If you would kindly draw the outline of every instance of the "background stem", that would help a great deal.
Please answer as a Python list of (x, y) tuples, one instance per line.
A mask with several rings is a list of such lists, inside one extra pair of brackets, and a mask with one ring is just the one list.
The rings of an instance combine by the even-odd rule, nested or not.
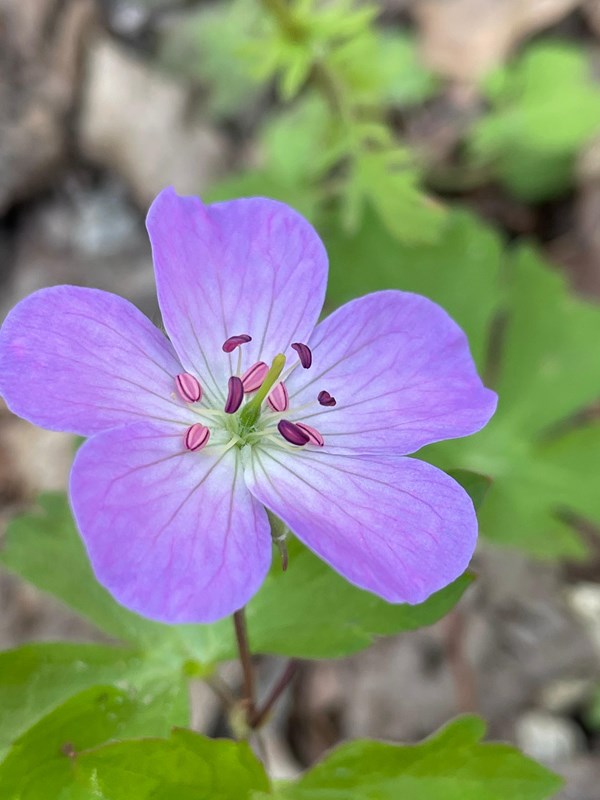
[(299, 666), (299, 660), (292, 659), (288, 663), (285, 668), (280, 677), (273, 687), (269, 695), (261, 708), (256, 710), (254, 715), (250, 722), (251, 727), (254, 729), (260, 728), (265, 721), (274, 706), (285, 690), (289, 685), (296, 674)]
[(244, 685), (244, 701), (246, 705), (247, 714), (247, 718), (249, 722), (253, 719), (255, 713), (255, 678), (248, 638), (245, 611), (243, 608), (234, 613), (233, 617), (236, 637), (240, 661), (242, 666)]

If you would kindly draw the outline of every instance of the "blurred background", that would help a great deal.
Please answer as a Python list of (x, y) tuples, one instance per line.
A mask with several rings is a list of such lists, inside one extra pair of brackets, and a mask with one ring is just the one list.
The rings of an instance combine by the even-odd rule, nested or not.
[[(387, 287), (423, 292), (447, 308), (466, 330), (481, 371), (501, 395), (499, 414), (486, 431), (468, 440), (429, 448), (423, 455), (446, 469), (468, 469), (493, 479), (481, 511), (482, 539), (475, 565), (478, 579), (452, 614), (432, 628), (381, 641), (368, 651), (342, 661), (307, 663), (267, 737), (275, 770), (283, 776), (310, 764), (340, 738), (368, 736), (410, 741), (426, 736), (459, 711), (478, 710), (489, 722), (491, 736), (511, 741), (567, 777), (564, 800), (595, 800), (600, 780), (600, 310), (600, 3), (596, 0), (387, 0), (368, 6), (338, 0), (293, 2), (161, 0), (0, 0), (0, 319), (24, 295), (40, 287), (63, 282), (100, 287), (126, 296), (158, 322), (144, 212), (165, 185), (211, 199), (261, 194), (285, 200), (308, 216), (321, 232), (331, 256), (330, 309), (356, 295)], [(36, 429), (0, 408), (0, 536), (14, 516), (32, 506), (40, 492), (64, 491), (75, 446), (70, 437)], [(0, 572), (0, 649), (33, 640), (99, 639), (94, 628), (8, 571)], [(209, 733), (222, 732), (223, 722), (212, 694), (200, 685), (195, 687), (195, 726)], [(273, 676), (276, 665), (264, 659), (263, 679)]]

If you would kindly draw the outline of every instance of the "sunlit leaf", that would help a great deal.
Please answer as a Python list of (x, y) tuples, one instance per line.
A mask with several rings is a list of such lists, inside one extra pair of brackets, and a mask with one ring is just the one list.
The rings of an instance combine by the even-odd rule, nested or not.
[(187, 688), (182, 669), (175, 665), (169, 667), (145, 654), (114, 646), (91, 644), (51, 643), (35, 643), (0, 653), (0, 759), (11, 743), (42, 717), (77, 692), (98, 685), (115, 684), (128, 689), (132, 697), (137, 697), (143, 705), (145, 719), (149, 718), (150, 709), (155, 709), (156, 718), (164, 720), (165, 732), (170, 726), (187, 724), (189, 716)]
[(112, 800), (216, 800), (251, 800), (256, 791), (269, 791), (269, 780), (262, 765), (246, 742), (235, 742), (222, 739), (210, 739), (188, 730), (174, 730), (169, 739), (143, 739), (114, 743), (81, 754), (77, 759), (77, 782), (87, 785), (97, 795)]
[(397, 800), (402, 797), (426, 800), (548, 800), (561, 788), (562, 780), (509, 745), (480, 742), (485, 730), (483, 722), (476, 717), (463, 717), (452, 722), (428, 740), (416, 745), (399, 745), (363, 740), (342, 744), (304, 774), (298, 781), (281, 788), (275, 795), (282, 800), (371, 800)]
[(123, 736), (164, 735), (169, 727), (151, 708), (147, 709), (142, 702), (132, 699), (127, 693), (110, 686), (89, 688), (76, 695), (49, 713), (17, 739), (0, 765), (0, 796), (5, 800), (42, 800), (58, 798), (62, 800), (90, 800), (90, 790), (77, 779), (77, 753)]

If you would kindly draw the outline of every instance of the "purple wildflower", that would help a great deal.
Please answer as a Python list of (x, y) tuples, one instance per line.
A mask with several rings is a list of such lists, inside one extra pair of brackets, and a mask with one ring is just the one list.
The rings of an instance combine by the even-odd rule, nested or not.
[(130, 303), (108, 292), (72, 286), (46, 288), (26, 298), (9, 314), (0, 333), (0, 390), (13, 412), (43, 427), (90, 436), (76, 456), (69, 489), (75, 516), (98, 580), (124, 605), (148, 617), (172, 623), (213, 621), (242, 607), (260, 587), (271, 561), (271, 534), (265, 506), (282, 519), (298, 537), (351, 582), (392, 602), (420, 603), (466, 569), (476, 544), (476, 519), (470, 498), (454, 480), (430, 465), (405, 456), (430, 443), (474, 433), (486, 424), (496, 408), (496, 396), (479, 380), (463, 333), (442, 309), (422, 296), (387, 290), (351, 301), (317, 325), (327, 279), (327, 255), (315, 231), (301, 216), (283, 204), (265, 199), (244, 199), (208, 206), (167, 189), (156, 198), (146, 221), (153, 247), (158, 295), (168, 339)]

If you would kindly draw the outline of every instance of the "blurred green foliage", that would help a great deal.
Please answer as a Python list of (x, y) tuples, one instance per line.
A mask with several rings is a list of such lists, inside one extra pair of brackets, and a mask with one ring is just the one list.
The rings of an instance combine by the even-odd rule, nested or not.
[(185, 15), (177, 17), (162, 33), (159, 50), (159, 60), (165, 68), (176, 75), (202, 87), (206, 94), (206, 107), (211, 116), (221, 119), (248, 113), (258, 104), (265, 93), (265, 86), (249, 73), (247, 62), (241, 54), (245, 42), (252, 36), (252, 32), (260, 16), (260, 11), (255, 0), (236, 0), (236, 2), (208, 5)]
[(295, 102), (266, 125), (262, 138), (263, 165), (219, 186), (211, 195), (213, 199), (240, 194), (266, 194), (286, 201), (313, 218), (334, 199), (344, 227), (356, 231), (367, 209), (374, 208), (389, 231), (403, 241), (434, 241), (447, 220), (443, 207), (424, 192), (421, 179), (422, 169), (415, 155), (403, 144), (387, 118), (387, 109), (408, 107), (433, 95), (438, 85), (434, 76), (419, 63), (413, 40), (403, 33), (379, 31), (372, 23), (378, 9), (369, 5), (355, 6), (352, 0), (338, 0), (325, 4), (304, 0), (285, 3), (278, 0), (265, 0), (263, 17), (256, 22), (243, 50), (250, 71), (259, 81), (274, 81), (285, 104)]
[(579, 45), (558, 41), (542, 41), (530, 45), (516, 61), (490, 76), (483, 88), (491, 108), (473, 128), (470, 143), (474, 158), (487, 166), (515, 196), (529, 202), (537, 202), (551, 198), (564, 191), (572, 183), (575, 159), (582, 146), (600, 129), (600, 87), (593, 81), (590, 60)]

